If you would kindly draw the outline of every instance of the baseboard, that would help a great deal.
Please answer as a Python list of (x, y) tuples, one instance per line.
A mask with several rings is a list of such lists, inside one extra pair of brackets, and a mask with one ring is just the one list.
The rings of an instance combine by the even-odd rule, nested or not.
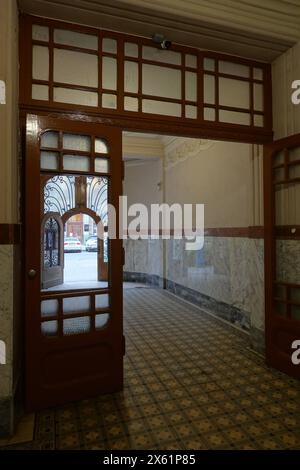
[(189, 302), (201, 308), (212, 311), (215, 316), (221, 318), (229, 323), (249, 332), (250, 330), (250, 313), (233, 306), (217, 300), (211, 297), (177, 283), (168, 279), (165, 279), (157, 275), (151, 275), (143, 273), (135, 273), (126, 271), (124, 274), (124, 281), (144, 283), (156, 287), (164, 288), (168, 291)]

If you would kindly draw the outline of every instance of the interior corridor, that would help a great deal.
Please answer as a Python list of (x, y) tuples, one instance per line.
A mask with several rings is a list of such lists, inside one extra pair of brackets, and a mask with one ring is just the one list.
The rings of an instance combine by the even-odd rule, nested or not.
[(247, 335), (193, 306), (162, 290), (144, 287), (124, 289), (126, 347), (124, 392), (112, 395), (105, 395), (38, 413), (35, 420), (34, 441), (10, 446), (15, 449), (218, 449), (300, 449), (300, 386), (299, 382), (268, 368), (257, 354), (248, 349)]

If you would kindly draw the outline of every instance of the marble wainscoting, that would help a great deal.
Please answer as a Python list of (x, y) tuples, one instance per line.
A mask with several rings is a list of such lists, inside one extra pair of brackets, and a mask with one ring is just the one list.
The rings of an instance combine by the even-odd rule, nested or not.
[(163, 287), (163, 240), (133, 240), (129, 239), (124, 241), (123, 244), (125, 251), (125, 263), (123, 271), (123, 280), (127, 281), (145, 283), (158, 287)]
[(13, 424), (13, 374), (12, 359), (13, 353), (12, 349), (13, 327), (13, 282), (14, 260), (14, 249), (13, 245), (0, 245), (0, 329), (0, 340), (4, 342), (6, 355), (5, 360), (5, 364), (1, 363), (0, 368), (0, 436), (4, 436), (12, 432)]
[(124, 242), (126, 257), (126, 263), (124, 267), (124, 280), (146, 283), (160, 287), (164, 286), (173, 293), (197, 305), (210, 311), (221, 318), (241, 328), (249, 334), (250, 346), (260, 352), (264, 352), (264, 253), (263, 240), (238, 237), (219, 237), (207, 236), (202, 251), (186, 251), (185, 246), (185, 241), (173, 239), (165, 241), (166, 258), (164, 271), (163, 267), (164, 253), (164, 245), (162, 241), (156, 240), (128, 240)]
[(168, 288), (178, 295), (182, 296), (198, 305), (210, 310), (222, 318), (250, 332), (250, 341), (252, 346), (261, 351), (264, 349), (264, 255), (263, 240), (235, 237), (216, 237), (206, 236), (203, 249), (199, 251), (185, 251), (185, 240), (172, 240), (168, 241), (167, 262), (167, 270)]

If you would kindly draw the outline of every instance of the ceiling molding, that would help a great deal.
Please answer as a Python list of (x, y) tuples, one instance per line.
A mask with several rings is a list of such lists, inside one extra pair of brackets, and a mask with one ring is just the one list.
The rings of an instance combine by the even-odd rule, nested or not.
[(49, 0), (18, 0), (21, 11), (32, 14), (112, 30), (149, 37), (156, 31), (164, 34), (176, 43), (184, 44), (203, 49), (208, 49), (271, 62), (295, 43), (300, 40), (300, 4), (295, 0), (242, 0), (113, 0)]
[(125, 135), (123, 137), (123, 160), (140, 159), (148, 160), (162, 159), (164, 156), (164, 146), (160, 137), (155, 138), (137, 137)]
[(166, 169), (170, 169), (178, 164), (183, 162), (190, 158), (196, 157), (200, 155), (200, 152), (210, 149), (218, 141), (200, 139), (188, 138), (175, 137), (168, 140), (168, 138), (165, 139), (165, 154), (164, 165)]

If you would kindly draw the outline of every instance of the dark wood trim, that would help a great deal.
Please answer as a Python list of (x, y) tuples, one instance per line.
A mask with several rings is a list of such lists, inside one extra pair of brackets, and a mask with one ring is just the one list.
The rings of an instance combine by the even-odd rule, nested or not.
[(21, 225), (19, 224), (0, 224), (0, 245), (16, 245), (20, 243), (21, 239)]
[(283, 226), (276, 226), (275, 229), (275, 235), (277, 238), (289, 240), (299, 240), (300, 238), (300, 225), (285, 225)]
[[(255, 61), (244, 58), (173, 44), (172, 50), (181, 54), (181, 64), (164, 64), (163, 62), (144, 59), (142, 53), (142, 46), (158, 47), (151, 40), (142, 37), (104, 30), (26, 15), (21, 15), (20, 26), (20, 108), (30, 113), (51, 112), (88, 115), (97, 119), (99, 123), (112, 125), (133, 131), (150, 132), (156, 132), (174, 135), (261, 144), (273, 141), (272, 124), (271, 81), (270, 64)], [(98, 94), (98, 107), (86, 106), (53, 102), (53, 91), (55, 84), (53, 80), (53, 49), (56, 45), (53, 40), (53, 34), (54, 28), (62, 28), (92, 35), (98, 38), (98, 49), (92, 50), (80, 47), (59, 45), (60, 48), (92, 53), (100, 57), (107, 56), (117, 58), (118, 82), (117, 90), (103, 90), (102, 85), (101, 75), (102, 68), (100, 59), (98, 66), (98, 87), (92, 89)], [(142, 100), (148, 98), (142, 92), (142, 65), (148, 63), (163, 67), (173, 68), (181, 71), (182, 85), (182, 95), (180, 99), (174, 100), (151, 95), (151, 100), (177, 103), (181, 105), (181, 117), (142, 113)], [(250, 98), (253, 94), (253, 87), (255, 83), (260, 83), (264, 90), (264, 112), (255, 112), (251, 97), (249, 110), (221, 106), (219, 102), (218, 78), (223, 76), (233, 79), (248, 81), (250, 89)], [(49, 86), (49, 101), (33, 100), (31, 96), (31, 83), (37, 82), (31, 78), (32, 44), (42, 44), (49, 47), (49, 81), (43, 82)], [(203, 98), (203, 74), (213, 74), (216, 78), (215, 121), (204, 121), (203, 116), (204, 105)], [(188, 102), (184, 98), (185, 71), (190, 71), (198, 75), (198, 86), (197, 101), (189, 103), (198, 108), (197, 119), (185, 118), (185, 107)], [(251, 72), (247, 78), (219, 72), (219, 64), (222, 60), (248, 66), (251, 71), (255, 66), (263, 71), (263, 80), (255, 80)], [(138, 63), (139, 77), (138, 93), (124, 93), (124, 59)], [(240, 112), (248, 112), (252, 125), (244, 125), (219, 122), (219, 111), (224, 110)], [(48, 42), (31, 40), (31, 28), (33, 23), (48, 26), (50, 36)], [(115, 39), (118, 44), (118, 54), (105, 53), (102, 49), (102, 40), (104, 36)], [(103, 91), (117, 96), (117, 105), (116, 109), (103, 108), (101, 101)], [(125, 96), (135, 96), (138, 100), (138, 111), (124, 111), (123, 100)], [(138, 46), (138, 57), (124, 57), (124, 41), (133, 42)], [(203, 57), (215, 59), (215, 72), (203, 70)], [(184, 54), (194, 55), (197, 59), (197, 67), (193, 68), (186, 66), (184, 59)], [(264, 127), (254, 126), (254, 114), (264, 115)], [(82, 90), (93, 90), (89, 87), (67, 84), (67, 88)]]
[(48, 116), (52, 118), (57, 118), (68, 119), (72, 121), (78, 121), (96, 123), (121, 128), (125, 131), (149, 133), (153, 133), (178, 136), (237, 142), (241, 143), (260, 144), (268, 143), (272, 142), (273, 136), (273, 132), (258, 132), (245, 126), (235, 126), (238, 128), (233, 131), (232, 125), (222, 125), (222, 128), (217, 128), (214, 123), (204, 122), (199, 126), (195, 126), (195, 123), (179, 122), (175, 122), (171, 123), (162, 121), (146, 116), (142, 119), (135, 115), (127, 116), (120, 116), (100, 113), (84, 109), (77, 110), (71, 109), (66, 104), (60, 109), (44, 104), (37, 106), (24, 106), (20, 105), (20, 115), (33, 114)]

